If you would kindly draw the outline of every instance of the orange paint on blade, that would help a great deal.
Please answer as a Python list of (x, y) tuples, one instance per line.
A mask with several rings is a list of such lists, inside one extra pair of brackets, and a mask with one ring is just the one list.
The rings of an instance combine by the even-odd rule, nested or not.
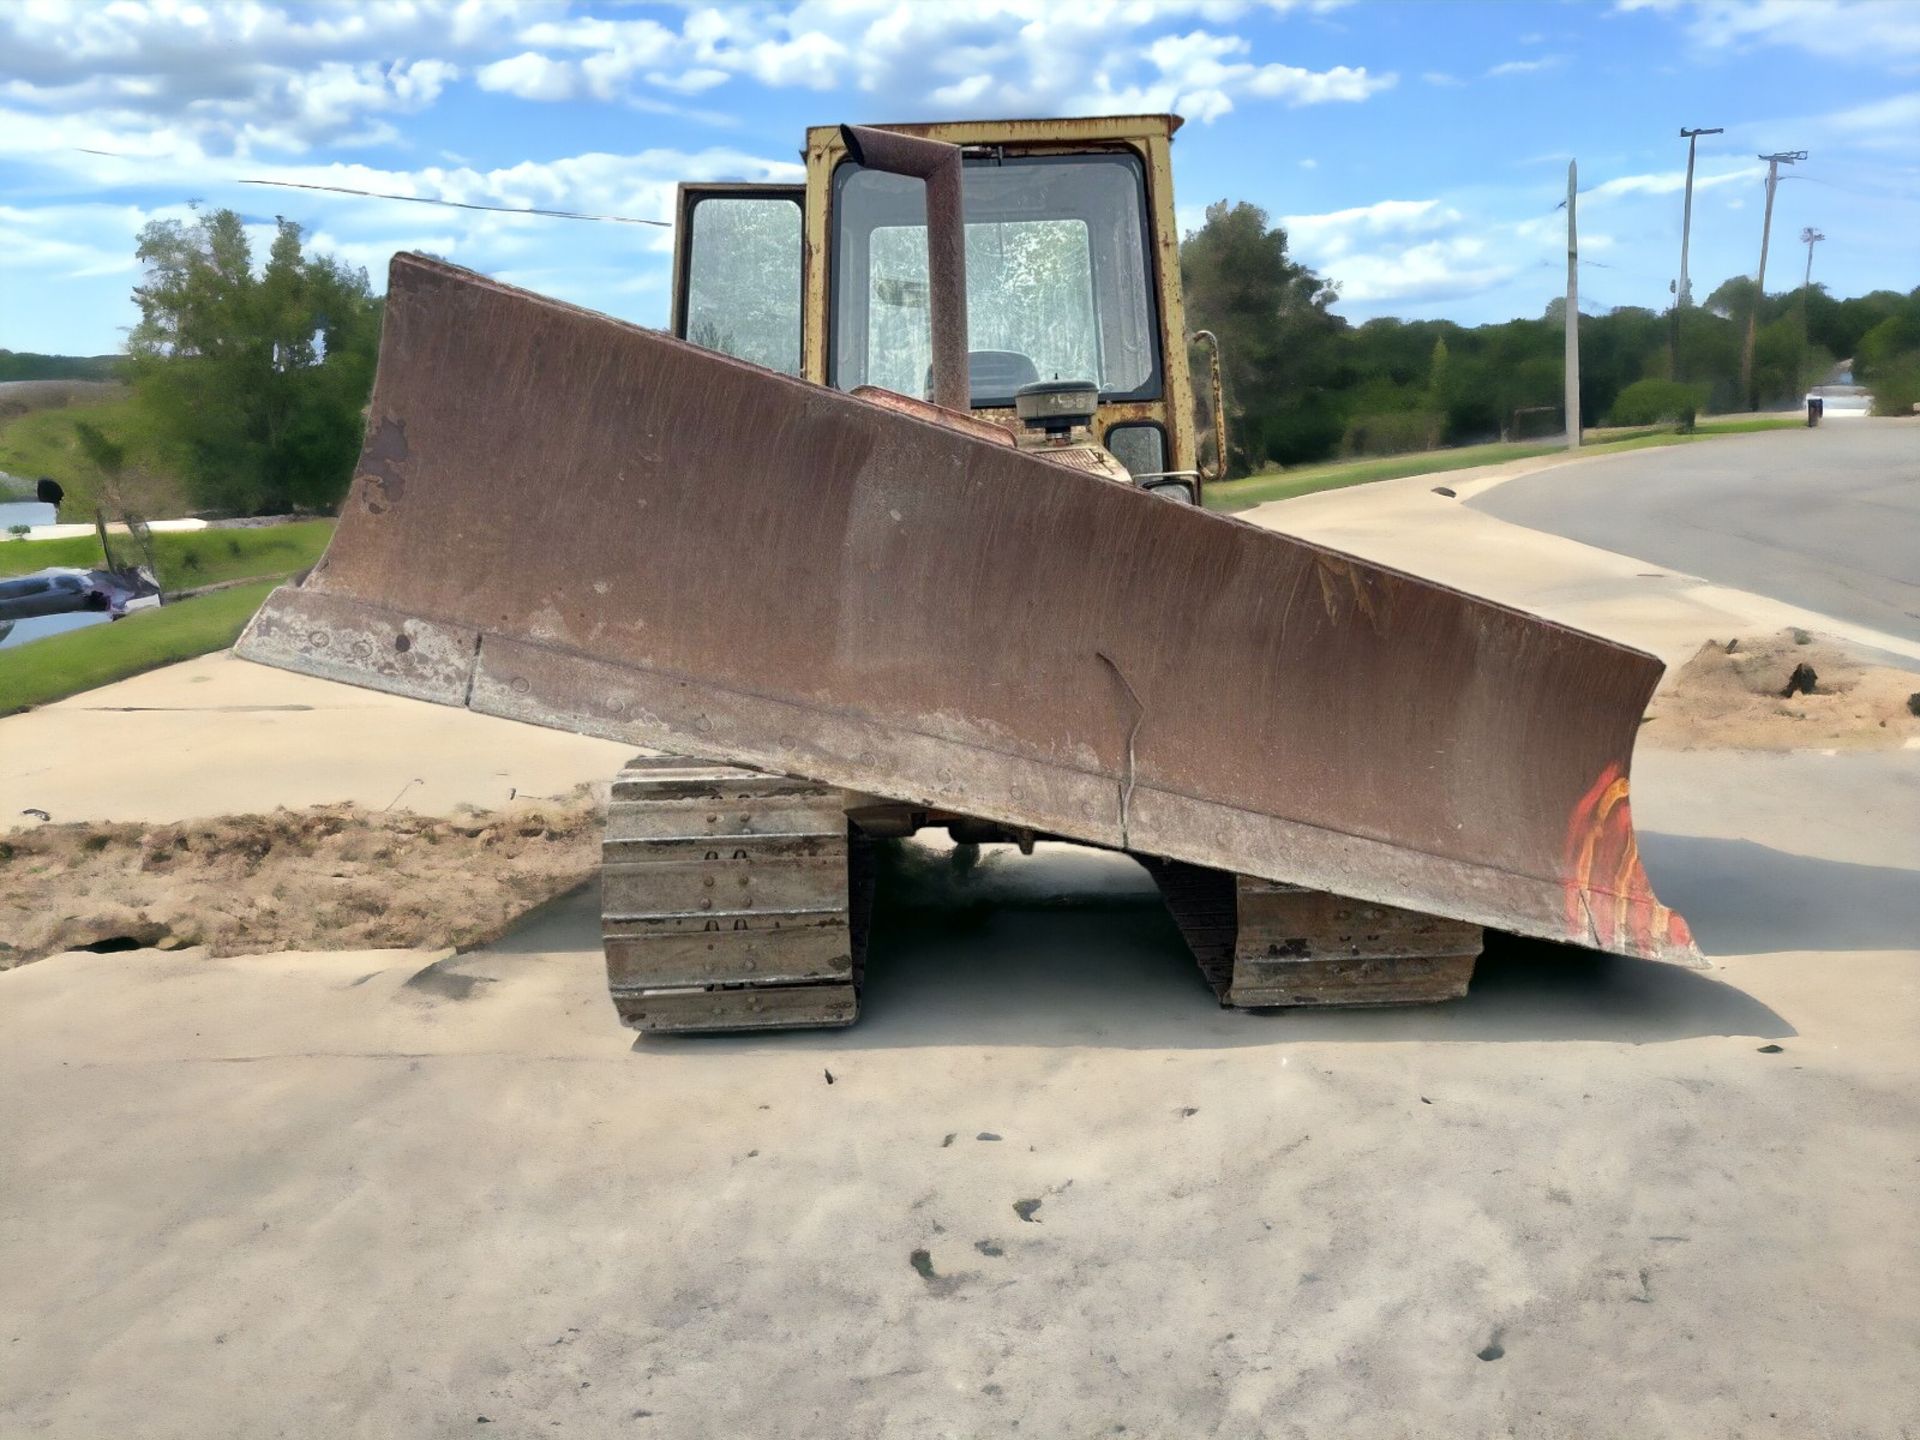
[(1632, 822), (1628, 782), (1619, 763), (1609, 763), (1575, 807), (1569, 819), (1564, 855), (1565, 915), (1570, 935), (1608, 950), (1657, 957), (1673, 949), (1692, 949), (1694, 942), (1684, 918), (1658, 902), (1643, 867)]

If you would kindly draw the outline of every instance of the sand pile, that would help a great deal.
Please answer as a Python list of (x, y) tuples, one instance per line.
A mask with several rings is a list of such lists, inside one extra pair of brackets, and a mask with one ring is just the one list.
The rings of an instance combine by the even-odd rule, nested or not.
[(1640, 734), (1645, 742), (1673, 749), (1728, 748), (1763, 750), (1897, 748), (1920, 739), (1920, 718), (1912, 710), (1920, 691), (1920, 673), (1876, 663), (1839, 640), (1794, 628), (1772, 636), (1708, 642), (1655, 698)]
[(450, 819), (401, 813), (373, 813), (344, 804), (169, 824), (49, 824), (0, 836), (0, 970), (70, 949), (205, 946), (215, 955), (318, 949), (465, 946), (494, 938), (523, 913), (589, 880), (599, 862), (600, 810), (583, 788), (576, 796), (497, 811), (473, 810)]

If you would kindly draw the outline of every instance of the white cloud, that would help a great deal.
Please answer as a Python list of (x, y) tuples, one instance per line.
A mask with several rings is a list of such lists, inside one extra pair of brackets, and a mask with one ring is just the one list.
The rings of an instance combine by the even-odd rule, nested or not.
[[(1343, 65), (1316, 70), (1255, 57), (1245, 37), (1202, 29), (1159, 33), (1188, 18), (1220, 24), (1248, 12), (1247, 0), (1083, 0), (1069, 7), (1050, 0), (974, 0), (967, 4), (906, 4), (896, 0), (799, 0), (794, 5), (695, 8), (676, 30), (653, 19), (576, 18), (538, 23), (519, 31), (520, 42), (575, 55), (596, 96), (614, 98), (639, 82), (679, 93), (694, 93), (737, 75), (770, 87), (888, 94), (943, 114), (985, 110), (1024, 114), (1177, 109), (1201, 123), (1227, 113), (1241, 99), (1277, 100), (1290, 106), (1362, 100), (1394, 83), (1394, 77)], [(1319, 1), (1302, 6), (1276, 4), (1273, 10), (1335, 8)]]
[(40, 113), (111, 112), (129, 129), (140, 120), (191, 130), (205, 147), (246, 154), (262, 148), (294, 153), (350, 136), (390, 138), (394, 127), (371, 117), (408, 114), (431, 106), (462, 71), (458, 55), (505, 32), (470, 0), (397, 0), (354, 6), (277, 6), (254, 0), (208, 0), (202, 4), (131, 0), (29, 0), (0, 6), (0, 52), (7, 101)]
[(1421, 304), (1473, 294), (1507, 282), (1521, 272), (1518, 265), (1490, 256), (1488, 243), (1471, 235), (1434, 239), (1403, 250), (1354, 256), (1329, 268), (1330, 276), (1339, 284), (1343, 302), (1365, 305), (1387, 302)]
[(1616, 0), (1620, 12), (1648, 11), (1685, 17), (1687, 37), (1700, 48), (1713, 51), (1741, 51), (1760, 45), (1785, 45), (1823, 58), (1892, 64), (1920, 57), (1920, 8), (1904, 0)]
[(1359, 244), (1385, 236), (1423, 234), (1454, 226), (1462, 221), (1461, 213), (1436, 199), (1418, 200), (1386, 200), (1323, 214), (1286, 216), (1281, 219), (1295, 249), (1329, 263), (1353, 250)]
[(1393, 303), (1420, 304), (1476, 293), (1508, 281), (1522, 269), (1511, 242), (1516, 238), (1509, 228), (1472, 222), (1458, 209), (1438, 199), (1381, 201), (1322, 214), (1285, 216), (1282, 221), (1295, 254), (1340, 286), (1342, 306), (1372, 307)]
[(576, 91), (577, 71), (569, 61), (557, 61), (539, 52), (529, 51), (480, 67), (474, 76), (482, 89), (510, 94), (523, 99), (539, 101), (558, 101), (572, 98)]
[(1423, 73), (1422, 79), (1429, 85), (1444, 88), (1459, 88), (1467, 85), (1466, 81), (1450, 73), (1439, 71), (1428, 71)]
[(693, 94), (702, 92), (724, 83), (730, 78), (726, 71), (711, 68), (693, 67), (675, 74), (658, 71), (649, 71), (646, 77), (651, 84), (683, 94)]
[(1547, 56), (1539, 59), (1506, 61), (1492, 66), (1485, 73), (1486, 78), (1492, 78), (1535, 73), (1555, 68), (1564, 62), (1561, 56)]
[[(1256, 53), (1248, 38), (1216, 28), (1250, 13), (1250, 0), (974, 0), (964, 4), (904, 3), (900, 0), (792, 0), (785, 4), (690, 7), (619, 18), (573, 13), (565, 0), (375, 0), (320, 6), (261, 0), (17, 0), (0, 6), (5, 98), (26, 109), (58, 114), (109, 109), (182, 125), (209, 151), (302, 153), (330, 143), (394, 143), (401, 133), (389, 118), (428, 107), (464, 71), (486, 90), (536, 102), (589, 97), (724, 123), (725, 117), (681, 111), (668, 97), (699, 94), (738, 76), (776, 89), (850, 89), (947, 114), (983, 109), (1032, 114), (1177, 108), (1202, 124), (1254, 100), (1297, 106), (1361, 101), (1393, 85), (1396, 77), (1349, 65), (1310, 68)], [(1329, 0), (1266, 6), (1318, 14), (1335, 6)]]
[(1893, 150), (1909, 155), (1914, 151), (1914, 136), (1920, 133), (1920, 92), (1910, 92), (1864, 103), (1839, 111), (1811, 118), (1804, 123), (1811, 141), (1823, 139), (1873, 150)]
[[(1663, 195), (1680, 193), (1685, 187), (1685, 172), (1683, 168), (1669, 171), (1622, 176), (1608, 179), (1581, 192), (1582, 202), (1607, 199), (1625, 195)], [(1695, 192), (1759, 178), (1766, 173), (1765, 165), (1743, 164), (1731, 169), (1711, 170), (1697, 167), (1694, 182)]]

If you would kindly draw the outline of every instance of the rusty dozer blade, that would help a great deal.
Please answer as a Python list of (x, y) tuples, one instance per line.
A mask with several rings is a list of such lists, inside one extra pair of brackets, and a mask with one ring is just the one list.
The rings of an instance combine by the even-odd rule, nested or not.
[(1662, 665), (1652, 656), (1415, 577), (1057, 465), (961, 429), (766, 370), (415, 255), (394, 259), (366, 445), (331, 548), (303, 585), (276, 590), (239, 643), (246, 658), (477, 711), (761, 768), (1033, 830), (1628, 955), (1698, 963), (1684, 920), (1657, 903), (1639, 861), (1626, 793), (1630, 750)]

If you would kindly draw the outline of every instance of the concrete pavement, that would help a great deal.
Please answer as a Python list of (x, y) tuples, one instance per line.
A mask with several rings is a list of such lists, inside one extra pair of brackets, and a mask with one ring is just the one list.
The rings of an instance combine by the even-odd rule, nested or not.
[(1920, 421), (1865, 419), (1819, 427), (1728, 437), (1691, 445), (1633, 451), (1586, 460), (1514, 479), (1467, 501), (1474, 508), (1515, 524), (1583, 542), (1920, 642)]

